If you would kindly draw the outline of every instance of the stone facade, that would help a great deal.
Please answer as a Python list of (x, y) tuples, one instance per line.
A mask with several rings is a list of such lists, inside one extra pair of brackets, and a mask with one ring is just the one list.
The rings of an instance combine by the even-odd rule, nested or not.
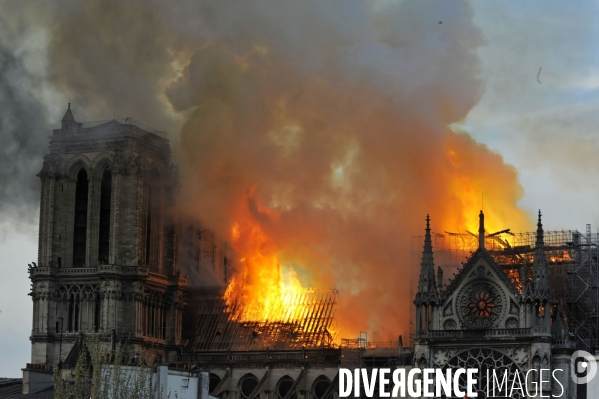
[(406, 368), (406, 373), (411, 369), (412, 353), (409, 349), (396, 345), (385, 347), (351, 347), (292, 350), (277, 350), (200, 352), (182, 355), (172, 367), (177, 369), (208, 372), (210, 380), (209, 391), (211, 396), (223, 399), (335, 399), (339, 397), (339, 368), (367, 368), (380, 367), (393, 369), (398, 368)]
[[(459, 368), (478, 368), (484, 377), (487, 370), (508, 370), (510, 387), (516, 371), (521, 377), (530, 369), (560, 369), (564, 371), (556, 374), (565, 390), (565, 398), (576, 397), (576, 386), (570, 379), (570, 357), (574, 350), (574, 341), (563, 325), (560, 312), (555, 310), (555, 320), (551, 323), (551, 311), (554, 304), (549, 291), (547, 269), (544, 257), (543, 230), (539, 213), (535, 259), (531, 270), (524, 266), (520, 271), (522, 286), (515, 285), (484, 248), (484, 215), (480, 212), (479, 249), (475, 252), (445, 289), (441, 288), (442, 272), (438, 268), (436, 277), (428, 216), (418, 292), (414, 302), (416, 309), (416, 322), (414, 364), (420, 367)], [(550, 382), (542, 384), (543, 396), (560, 393), (559, 384)], [(480, 389), (485, 393), (488, 380), (482, 379)], [(534, 389), (531, 380), (530, 390)], [(544, 375), (543, 380), (549, 379)]]
[(172, 211), (176, 171), (171, 164), (169, 145), (164, 133), (147, 131), (131, 123), (114, 121), (87, 126), (75, 121), (69, 106), (62, 121), (62, 127), (53, 131), (49, 149), (40, 172), (41, 194), (38, 261), (29, 267), (32, 284), (33, 316), (31, 339), (32, 343), (32, 364), (53, 364), (64, 359), (80, 334), (96, 334), (103, 339), (109, 340), (111, 331), (115, 329), (117, 341), (130, 344), (132, 351), (147, 351), (166, 360), (175, 356), (181, 339), (181, 319), (187, 280), (181, 276), (177, 263), (176, 219)]

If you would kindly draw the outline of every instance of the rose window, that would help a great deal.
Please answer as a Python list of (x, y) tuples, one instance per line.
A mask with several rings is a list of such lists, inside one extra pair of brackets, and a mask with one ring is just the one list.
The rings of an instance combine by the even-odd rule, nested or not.
[(501, 318), (501, 313), (504, 301), (501, 290), (491, 281), (476, 281), (463, 288), (458, 297), (458, 302), (459, 316), (465, 327), (475, 329), (484, 329), (496, 327)]
[(471, 310), (475, 317), (489, 317), (495, 306), (494, 299), (489, 292), (482, 291), (478, 292), (475, 292), (472, 297), (469, 306)]

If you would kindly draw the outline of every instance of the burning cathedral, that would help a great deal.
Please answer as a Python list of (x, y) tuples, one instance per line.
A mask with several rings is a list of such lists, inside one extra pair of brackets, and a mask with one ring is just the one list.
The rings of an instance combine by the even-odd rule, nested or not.
[[(31, 362), (23, 370), (27, 392), (34, 392), (34, 381), (47, 381), (53, 367), (71, 367), (81, 338), (89, 335), (125, 348), (126, 362), (134, 365), (138, 353), (152, 353), (159, 364), (168, 365), (169, 370), (209, 373), (209, 395), (226, 399), (329, 399), (338, 397), (339, 368), (411, 368), (415, 367), (468, 368), (508, 370), (510, 382), (516, 373), (534, 369), (566, 369), (562, 383), (568, 397), (576, 397), (576, 387), (569, 379), (570, 356), (575, 349), (575, 337), (569, 332), (551, 286), (540, 213), (532, 257), (526, 262), (498, 262), (497, 253), (485, 247), (484, 214), (480, 215), (479, 246), (448, 285), (443, 285), (443, 271), (434, 264), (430, 225), (427, 217), (417, 292), (413, 303), (415, 314), (413, 337), (386, 343), (371, 343), (364, 339), (343, 339), (336, 343), (330, 332), (337, 291), (309, 291), (293, 299), (293, 308), (281, 322), (238, 320), (220, 292), (194, 289), (188, 277), (201, 278), (208, 267), (224, 285), (228, 281), (233, 253), (198, 223), (183, 221), (175, 211), (177, 203), (177, 172), (171, 163), (169, 143), (164, 133), (146, 127), (130, 119), (90, 123), (77, 123), (69, 105), (59, 129), (54, 129), (40, 174), (41, 192), (38, 260), (29, 266), (33, 307)], [(541, 383), (544, 395), (555, 391), (557, 384)]]

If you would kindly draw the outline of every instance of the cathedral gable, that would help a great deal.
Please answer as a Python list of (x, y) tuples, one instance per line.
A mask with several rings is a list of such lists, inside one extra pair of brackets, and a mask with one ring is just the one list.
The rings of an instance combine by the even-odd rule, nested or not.
[(451, 283), (444, 294), (443, 306), (440, 316), (442, 318), (441, 327), (446, 330), (458, 329), (467, 330), (515, 328), (519, 327), (518, 291), (502, 270), (484, 250), (479, 250), (472, 257)]

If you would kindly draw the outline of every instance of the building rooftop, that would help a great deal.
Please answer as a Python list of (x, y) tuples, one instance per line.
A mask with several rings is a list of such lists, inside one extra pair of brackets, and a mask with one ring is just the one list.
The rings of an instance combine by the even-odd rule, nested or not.
[(122, 130), (129, 130), (134, 129), (140, 132), (150, 133), (165, 139), (167, 138), (167, 133), (143, 124), (135, 119), (127, 117), (128, 118), (117, 118), (105, 120), (79, 122), (75, 124), (71, 124), (60, 129), (54, 129), (54, 135), (61, 135), (88, 134), (108, 129), (121, 131)]
[(54, 135), (62, 135), (67, 134), (71, 135), (73, 132), (82, 133), (90, 133), (97, 129), (112, 129), (116, 128), (120, 130), (129, 127), (135, 127), (139, 130), (156, 135), (163, 138), (167, 138), (167, 133), (144, 124), (130, 117), (106, 119), (106, 120), (89, 121), (85, 122), (77, 122), (71, 109), (71, 103), (68, 103), (68, 107), (61, 121), (61, 129), (54, 129)]
[(22, 394), (23, 387), (23, 383), (21, 378), (0, 378), (0, 398), (14, 398), (37, 399), (50, 399), (54, 397), (54, 388), (49, 388), (39, 392), (28, 394)]

